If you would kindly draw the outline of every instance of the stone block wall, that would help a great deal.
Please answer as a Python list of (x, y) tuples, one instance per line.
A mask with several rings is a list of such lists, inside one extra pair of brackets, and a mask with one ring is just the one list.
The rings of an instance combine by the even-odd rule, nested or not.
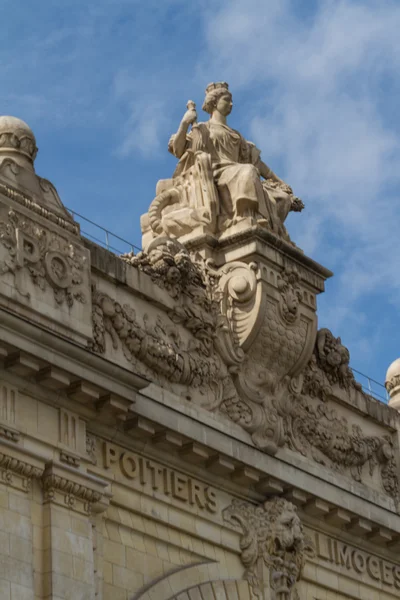
[(32, 490), (26, 492), (14, 488), (4, 483), (0, 483), (0, 597), (5, 600), (35, 600), (33, 565), (37, 562), (37, 550), (36, 545), (37, 541), (34, 537), (35, 524), (38, 520), (38, 506)]

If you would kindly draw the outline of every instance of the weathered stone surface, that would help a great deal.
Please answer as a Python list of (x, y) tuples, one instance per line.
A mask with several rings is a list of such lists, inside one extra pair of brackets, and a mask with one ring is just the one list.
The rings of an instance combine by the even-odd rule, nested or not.
[[(290, 211), (301, 211), (304, 207), (302, 201), (293, 195), (292, 189), (277, 176), (260, 158), (260, 152), (253, 143), (247, 141), (238, 132), (227, 125), (227, 118), (232, 109), (232, 96), (226, 82), (217, 82), (207, 86), (203, 110), (210, 114), (210, 120), (205, 123), (197, 123), (196, 104), (190, 100), (177, 132), (169, 140), (168, 150), (180, 160), (172, 179), (158, 181), (157, 194), (151, 205), (147, 214), (142, 216), (143, 246), (147, 247), (151, 240), (161, 235), (185, 239), (206, 233), (215, 236), (228, 231), (232, 233), (241, 228), (247, 228), (257, 225), (267, 228), (286, 240), (290, 240), (283, 223)], [(193, 129), (188, 133), (190, 125)]]
[(82, 343), (91, 335), (90, 255), (83, 245), (79, 235), (79, 227), (63, 206), (52, 183), (37, 176), (34, 170), (33, 163), (36, 153), (35, 137), (27, 125), (21, 121), (8, 117), (0, 117), (0, 265), (1, 281), (0, 306), (61, 334)]
[[(399, 454), (400, 414), (365, 394), (352, 375), (349, 351), (329, 329), (317, 329), (317, 297), (331, 273), (299, 250), (289, 239), (283, 224), (287, 207), (301, 207), (288, 188), (255, 157), (256, 149), (225, 124), (231, 101), (226, 84), (213, 84), (207, 91), (205, 108), (212, 113), (211, 125), (195, 124), (195, 108), (192, 102), (170, 147), (181, 159), (173, 179), (157, 184), (157, 197), (143, 221), (145, 252), (118, 257), (80, 237), (78, 226), (66, 212), (52, 185), (34, 174), (35, 137), (25, 122), (0, 117), (0, 421), (0, 597), (9, 600), (110, 600), (217, 600), (394, 599), (400, 595)], [(234, 154), (236, 140), (242, 154), (232, 164), (229, 205), (221, 190), (228, 172), (213, 152), (218, 136), (214, 131), (227, 130), (226, 151)], [(396, 407), (398, 363), (388, 370), (387, 386)], [(189, 121), (193, 124), (189, 147), (185, 146)], [(255, 165), (267, 180), (263, 185), (254, 172)], [(208, 154), (202, 135), (212, 138)]]

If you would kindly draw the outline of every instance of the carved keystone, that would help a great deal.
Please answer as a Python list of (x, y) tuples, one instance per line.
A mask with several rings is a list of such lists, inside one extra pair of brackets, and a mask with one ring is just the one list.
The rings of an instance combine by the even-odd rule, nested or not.
[[(255, 597), (260, 598), (268, 597), (272, 600), (290, 600), (296, 582), (301, 576), (305, 560), (305, 552), (307, 545), (301, 522), (294, 505), (283, 498), (274, 498), (259, 506), (252, 505), (240, 500), (236, 499), (223, 511), (224, 520), (232, 525), (240, 527), (242, 534), (240, 542), (240, 547), (242, 551), (241, 559), (246, 571), (245, 577), (249, 582)], [(270, 595), (264, 596), (267, 587), (270, 591)], [(263, 565), (267, 567), (266, 572)]]

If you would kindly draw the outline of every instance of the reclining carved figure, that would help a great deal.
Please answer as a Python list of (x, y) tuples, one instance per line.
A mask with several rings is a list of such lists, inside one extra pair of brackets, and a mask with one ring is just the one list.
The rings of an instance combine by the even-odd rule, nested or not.
[(211, 116), (206, 123), (197, 123), (197, 115), (194, 103), (190, 101), (177, 131), (169, 141), (169, 151), (180, 160), (172, 179), (159, 181), (156, 196), (142, 222), (143, 233), (152, 231), (152, 237), (165, 234), (178, 237), (190, 232), (201, 225), (207, 232), (218, 234), (246, 218), (250, 218), (250, 222), (268, 228), (276, 234), (289, 239), (284, 223), (289, 211), (301, 211), (304, 206), (301, 200), (293, 195), (292, 189), (277, 176), (260, 158), (260, 152), (254, 144), (244, 139), (240, 133), (227, 125), (226, 120), (232, 109), (232, 97), (227, 83), (211, 83), (207, 88), (203, 109)]

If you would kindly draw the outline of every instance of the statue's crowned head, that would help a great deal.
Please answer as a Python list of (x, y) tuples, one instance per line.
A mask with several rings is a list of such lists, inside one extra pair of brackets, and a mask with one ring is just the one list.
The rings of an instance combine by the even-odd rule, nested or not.
[(215, 83), (211, 83), (206, 87), (205, 94), (205, 99), (203, 104), (202, 109), (210, 115), (215, 109), (219, 99), (223, 96), (227, 94), (231, 95), (229, 88), (228, 83), (224, 82), (217, 82)]

